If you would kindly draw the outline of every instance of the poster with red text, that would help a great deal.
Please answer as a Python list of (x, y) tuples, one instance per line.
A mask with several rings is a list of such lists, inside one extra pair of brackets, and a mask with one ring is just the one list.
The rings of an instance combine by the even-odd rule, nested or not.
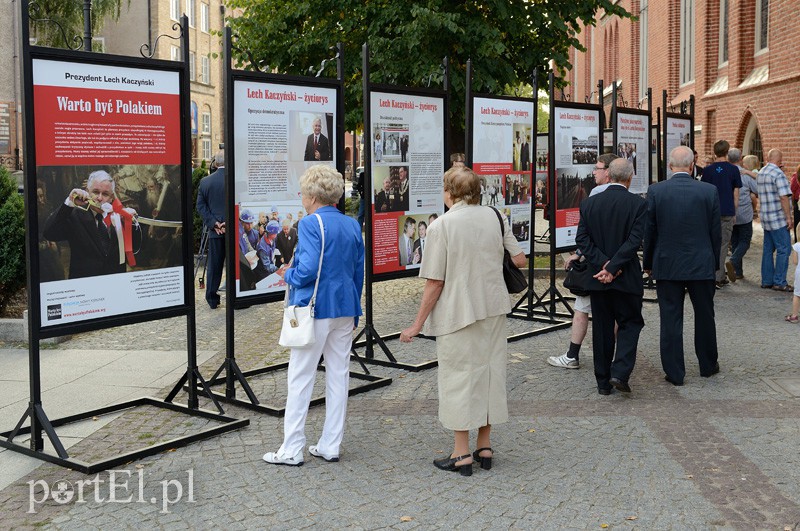
[(444, 173), (444, 97), (384, 92), (370, 92), (371, 118), (371, 189), (373, 196), (372, 235), (372, 267), (376, 274), (418, 269), (424, 259), (424, 250), (428, 225), (443, 214), (442, 178)]
[(642, 194), (646, 193), (650, 182), (650, 145), (649, 140), (650, 118), (648, 114), (622, 112), (618, 109), (616, 115), (616, 132), (617, 144), (615, 148), (615, 154), (631, 162), (634, 172), (629, 189), (630, 193)]
[(555, 160), (555, 245), (557, 250), (574, 246), (579, 218), (579, 206), (581, 201), (588, 196), (595, 184), (592, 171), (597, 161), (600, 147), (599, 110), (591, 109), (560, 107), (556, 106), (554, 110)]
[(236, 218), (232, 234), (236, 239), (236, 298), (279, 292), (285, 289), (286, 284), (277, 272), (280, 268), (288, 266), (298, 242), (298, 225), (305, 213), (301, 200), (300, 178), (308, 167), (321, 164), (336, 168), (335, 140), (337, 136), (335, 116), (337, 105), (337, 89), (328, 87), (308, 86), (249, 80), (234, 80), (233, 91), (234, 115), (233, 119), (235, 172), (233, 196)]
[(495, 207), (506, 215), (515, 237), (526, 254), (530, 253), (531, 204), (535, 199), (532, 177), (537, 157), (537, 151), (532, 123), (533, 101), (500, 98), (474, 97), (472, 109), (472, 168), (481, 178), (481, 204)]
[(148, 310), (184, 305), (183, 220), (183, 194), (181, 188), (181, 108), (179, 72), (39, 59), (33, 59), (33, 112), (34, 116), (40, 295), (42, 328)]
[(674, 148), (681, 146), (687, 146), (691, 147), (691, 118), (681, 118), (667, 115), (665, 127), (666, 127), (666, 151), (662, 156), (667, 179), (671, 177), (673, 172), (669, 168), (668, 162), (669, 154)]

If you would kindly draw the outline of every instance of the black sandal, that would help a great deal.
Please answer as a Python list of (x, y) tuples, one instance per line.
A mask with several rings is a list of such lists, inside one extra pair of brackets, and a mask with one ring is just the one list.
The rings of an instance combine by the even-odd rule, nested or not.
[(492, 457), (483, 457), (479, 455), (483, 451), (489, 451), (493, 453), (492, 448), (487, 447), (478, 449), (473, 453), (473, 459), (478, 462), (481, 468), (485, 470), (490, 470), (492, 467)]
[(433, 463), (437, 468), (442, 470), (459, 472), (463, 476), (472, 476), (472, 463), (459, 465), (456, 465), (457, 462), (471, 457), (470, 454), (453, 457), (448, 456), (438, 459), (434, 459)]

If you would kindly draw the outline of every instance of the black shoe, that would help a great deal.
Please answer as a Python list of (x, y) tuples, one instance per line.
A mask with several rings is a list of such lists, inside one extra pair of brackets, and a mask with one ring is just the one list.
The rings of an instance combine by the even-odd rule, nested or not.
[(665, 380), (675, 386), (683, 386), (684, 384), (685, 383), (681, 382), (680, 383), (671, 379), (668, 375), (665, 375)]
[(598, 394), (602, 395), (607, 396), (611, 394), (611, 390), (610, 388), (606, 388), (598, 387)]
[(718, 363), (715, 363), (715, 365), (712, 369), (710, 373), (706, 374), (701, 374), (701, 376), (707, 378), (719, 373), (720, 371), (720, 367)]
[(630, 393), (631, 389), (628, 383), (621, 380), (617, 378), (612, 378), (608, 381), (615, 389), (621, 392)]
[(490, 470), (492, 467), (492, 456), (488, 457), (483, 457), (479, 454), (484, 451), (489, 451), (493, 453), (492, 448), (478, 448), (473, 454), (473, 460), (478, 463), (482, 469), (486, 470)]
[(434, 459), (433, 464), (441, 470), (459, 472), (463, 476), (472, 476), (472, 463), (457, 466), (455, 463), (457, 462), (471, 457), (470, 453), (462, 456), (451, 457), (447, 456), (439, 459)]
[(761, 289), (772, 289), (773, 287), (773, 285), (761, 285)]

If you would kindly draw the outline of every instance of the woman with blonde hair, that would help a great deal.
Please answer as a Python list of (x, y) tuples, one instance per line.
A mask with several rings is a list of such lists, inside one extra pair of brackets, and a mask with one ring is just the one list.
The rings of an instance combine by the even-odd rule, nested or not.
[[(433, 461), (437, 468), (449, 471), (458, 471), (465, 476), (471, 475), (473, 460), (486, 470), (491, 468), (493, 453), (490, 442), (491, 425), (507, 421), (506, 372), (507, 355), (506, 330), (506, 315), (511, 309), (508, 292), (503, 278), (502, 265), (505, 249), (519, 268), (525, 265), (525, 256), (512, 233), (508, 221), (492, 207), (480, 206), (480, 179), (469, 167), (453, 167), (444, 174), (444, 203), (450, 209), (428, 226), (424, 258), (419, 275), (426, 280), (419, 311), (413, 324), (401, 332), (400, 341), (409, 342), (422, 331), (428, 336), (435, 336), (438, 362), (439, 418), (444, 427), (454, 432), (454, 452)], [(469, 430), (478, 429), (477, 449), (472, 455), (469, 451)]]
[[(360, 226), (357, 221), (341, 213), (336, 206), (344, 192), (344, 182), (340, 173), (328, 166), (320, 164), (309, 167), (300, 179), (301, 201), (308, 215), (298, 221), (298, 242), (290, 268), (277, 270), (290, 287), (289, 305), (308, 306), (315, 290), (314, 317), (315, 342), (310, 346), (291, 349), (287, 378), (288, 390), (284, 420), (284, 439), (279, 451), (266, 453), (262, 459), (271, 464), (298, 466), (304, 463), (305, 424), (319, 361), (324, 350), (326, 389), (326, 417), (318, 443), (308, 448), (310, 454), (330, 462), (339, 461), (347, 404), (349, 376), (349, 356), (353, 330), (362, 312), (360, 303), (364, 270), (364, 248)], [(324, 263), (318, 278), (320, 254)]]

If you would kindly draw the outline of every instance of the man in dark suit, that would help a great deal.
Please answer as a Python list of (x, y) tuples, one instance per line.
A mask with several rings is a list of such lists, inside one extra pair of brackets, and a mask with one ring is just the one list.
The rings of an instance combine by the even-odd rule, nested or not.
[[(608, 173), (611, 183), (605, 192), (590, 197), (580, 203), (580, 219), (576, 237), (579, 252), (588, 262), (590, 271), (596, 272), (589, 288), (593, 321), (593, 349), (595, 374), (599, 394), (610, 394), (612, 387), (624, 392), (630, 392), (629, 379), (635, 364), (639, 336), (644, 324), (642, 316), (643, 282), (642, 272), (637, 253), (644, 235), (647, 203), (637, 195), (628, 192), (634, 170), (628, 160), (616, 159), (609, 164)], [(615, 321), (618, 325), (615, 356), (615, 342), (614, 327)]]
[(297, 244), (297, 233), (296, 229), (292, 228), (289, 220), (285, 218), (282, 224), (282, 230), (278, 234), (275, 242), (276, 248), (280, 254), (280, 263), (276, 263), (276, 265), (289, 264), (293, 256), (294, 251)]
[(70, 246), (70, 264), (68, 278), (72, 279), (127, 272), (126, 262), (132, 266), (136, 263), (132, 249), (141, 247), (141, 230), (132, 230), (129, 234), (132, 241), (125, 241), (121, 249), (119, 242), (119, 234), (125, 235), (136, 214), (135, 209), (123, 208), (115, 194), (115, 183), (107, 172), (101, 170), (91, 173), (88, 178), (86, 189), (72, 189), (64, 202), (46, 220), (42, 236), (49, 241), (67, 241)]
[(650, 186), (647, 196), (648, 209), (643, 261), (645, 271), (651, 271), (651, 277), (655, 278), (660, 312), (660, 349), (662, 365), (668, 381), (674, 385), (683, 385), (685, 373), (683, 342), (683, 316), (685, 292), (688, 291), (695, 315), (695, 348), (701, 376), (708, 377), (719, 372), (716, 332), (714, 315), (715, 273), (719, 265), (721, 239), (720, 206), (717, 190), (714, 185), (696, 181), (692, 176), (694, 154), (690, 148), (680, 145), (669, 154), (669, 167), (674, 173), (671, 179)]
[(530, 170), (530, 136), (528, 135), (521, 145), (521, 170), (526, 171)]
[(206, 301), (213, 310), (219, 305), (220, 299), (218, 292), (221, 281), (225, 258), (225, 184), (224, 151), (219, 151), (215, 156), (216, 171), (202, 179), (199, 184), (196, 207), (205, 225), (208, 229), (207, 249), (206, 292)]
[(304, 161), (327, 161), (332, 160), (330, 146), (328, 139), (321, 132), (321, 118), (315, 118), (313, 122), (313, 128), (314, 132), (308, 136), (304, 156)]
[(407, 162), (407, 154), (409, 146), (409, 139), (408, 135), (403, 135), (400, 140), (401, 162)]

